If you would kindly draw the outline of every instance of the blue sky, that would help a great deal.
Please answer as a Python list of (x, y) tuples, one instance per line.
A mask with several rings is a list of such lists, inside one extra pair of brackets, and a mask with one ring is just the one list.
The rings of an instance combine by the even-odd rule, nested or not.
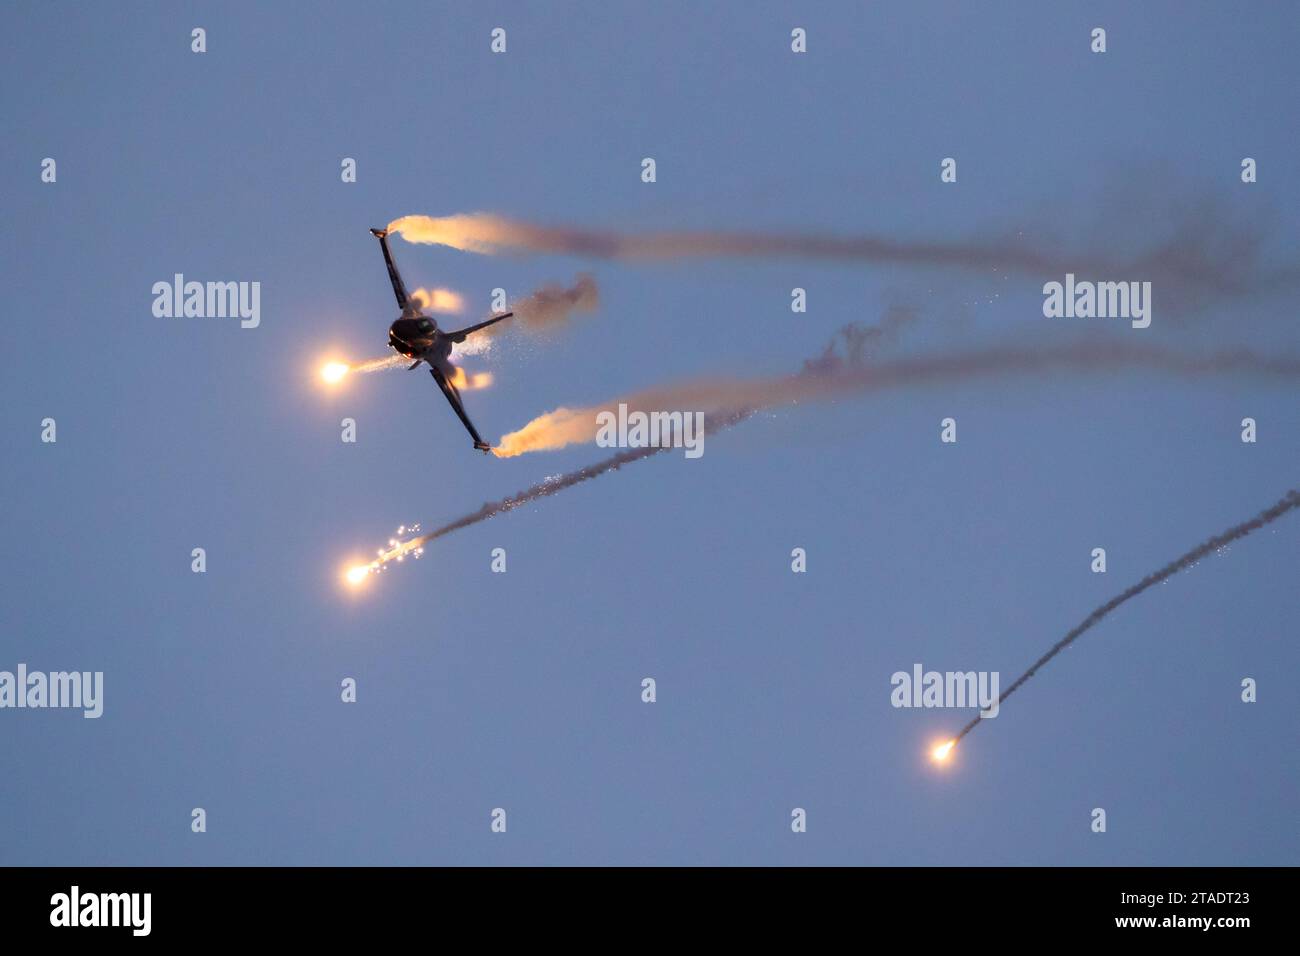
[[(428, 528), (604, 454), (592, 446), (498, 462), (477, 456), (425, 374), (384, 373), (325, 394), (313, 377), (323, 354), (380, 355), (395, 309), (370, 227), (407, 213), (497, 212), (520, 219), (630, 230), (697, 228), (875, 234), (925, 240), (1021, 231), (1109, 249), (1160, 237), (1159, 210), (1209, 197), (1236, 220), (1268, 229), (1267, 253), (1284, 263), (1296, 246), (1295, 8), (1288, 4), (1126, 4), (949, 4), (402, 5), (9, 5), (3, 15), (4, 323), (0, 668), (104, 670), (106, 714), (0, 710), (0, 862), (8, 864), (1294, 864), (1297, 860), (1296, 519), (1287, 519), (1129, 604), (1036, 677), (939, 772), (923, 754), (970, 712), (892, 709), (889, 676), (898, 669), (999, 670), (1005, 684), (1096, 605), (1207, 536), (1266, 507), (1298, 481), (1300, 417), (1294, 384), (1127, 373), (920, 388), (768, 413), (708, 442), (701, 460), (666, 454), (448, 538), (352, 595), (339, 586), (338, 569), (415, 520)], [(603, 305), (550, 344), (510, 335), (475, 365), (497, 380), (466, 403), (489, 439), (543, 412), (701, 374), (782, 374), (816, 353), (836, 329), (903, 300), (920, 314), (900, 348), (920, 354), (1009, 340), (1021, 345), (1103, 337), (1197, 350), (1237, 345), (1295, 354), (1294, 292), (1156, 313), (1150, 330), (1042, 318), (1040, 279), (773, 259), (632, 264), (563, 257), (486, 257), (394, 241), (407, 284), (454, 287), (485, 315), (495, 286), (515, 295), (591, 270)], [(260, 281), (262, 323), (153, 317), (151, 286), (179, 271), (191, 279)], [(1242, 156), (1259, 160), (1259, 183), (1238, 181)], [(938, 182), (944, 156), (959, 159), (958, 183)], [(1108, 53), (1088, 52), (1092, 27), (1108, 29)], [(789, 312), (791, 287), (808, 289), (808, 313)], [(789, 52), (792, 27), (808, 29), (808, 54)], [(960, 423), (956, 446), (937, 440), (945, 416)], [(1260, 422), (1257, 444), (1239, 442), (1242, 417)], [(489, 833), (491, 808), (508, 810), (508, 833)], [(357, 419), (359, 442), (339, 442), (341, 417)], [(791, 548), (807, 548), (809, 572), (790, 573)], [(1246, 676), (1260, 681), (1259, 703), (1238, 701)], [(1108, 548), (1108, 574), (1087, 570), (1096, 546)], [(206, 808), (208, 833), (190, 833), (190, 808)], [(358, 182), (339, 182), (342, 157), (358, 160)], [(508, 30), (508, 53), (488, 52), (495, 26)], [(790, 832), (791, 808), (808, 810), (808, 833)], [(508, 550), (508, 573), (489, 573), (494, 547)], [(44, 417), (58, 420), (57, 444), (38, 441)], [(191, 548), (206, 548), (208, 572), (190, 573)], [(340, 703), (339, 683), (358, 680), (358, 703)], [(206, 28), (208, 53), (189, 52), (194, 26)], [(640, 182), (642, 157), (657, 159), (658, 182)], [(40, 182), (42, 158), (57, 159), (58, 183)], [(1088, 830), (1096, 806), (1108, 810), (1107, 834)], [(639, 700), (645, 676), (658, 680), (658, 703)]]

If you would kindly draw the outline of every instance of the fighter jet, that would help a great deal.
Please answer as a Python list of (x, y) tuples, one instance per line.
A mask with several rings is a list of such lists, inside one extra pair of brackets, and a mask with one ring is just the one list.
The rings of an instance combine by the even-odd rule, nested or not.
[(446, 332), (439, 329), (435, 320), (424, 312), (410, 299), (390, 252), (385, 229), (371, 228), (370, 232), (379, 240), (391, 282), (402, 314), (390, 325), (388, 343), (398, 353), (414, 360), (408, 370), (413, 370), (423, 363), (427, 364), (433, 377), (472, 438), (475, 449), (488, 453), (492, 449), (481, 437), (466, 414), (459, 392), (452, 380), (457, 368), (449, 361), (453, 345), (464, 342), (469, 335), (512, 316), (513, 312), (498, 314), (478, 324), (453, 332)]

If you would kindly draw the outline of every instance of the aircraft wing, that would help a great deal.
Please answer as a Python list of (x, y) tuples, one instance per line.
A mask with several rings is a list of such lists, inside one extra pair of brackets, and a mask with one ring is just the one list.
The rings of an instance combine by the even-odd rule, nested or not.
[(464, 329), (454, 332), (444, 334), (452, 342), (458, 344), (463, 342), (471, 334), (502, 320), (513, 316), (513, 312), (509, 312), (497, 315), (485, 321)]
[(473, 439), (475, 449), (486, 451), (490, 451), (490, 446), (483, 441), (465, 412), (458, 390), (437, 367), (430, 367), (431, 374), (447, 398), (453, 409)]
[(396, 298), (400, 308), (405, 312), (409, 304), (409, 298), (403, 282), (391, 255), (387, 241), (387, 230), (373, 228), (369, 231), (379, 239), (382, 251)]

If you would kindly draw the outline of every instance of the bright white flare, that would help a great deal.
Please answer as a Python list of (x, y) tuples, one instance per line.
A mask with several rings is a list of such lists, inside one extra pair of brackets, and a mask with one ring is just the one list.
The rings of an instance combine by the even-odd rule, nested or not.
[(321, 370), (321, 375), (325, 383), (334, 384), (342, 380), (350, 369), (349, 364), (333, 361), (325, 364)]
[(940, 763), (946, 762), (949, 758), (952, 751), (956, 744), (956, 740), (949, 740), (934, 747), (931, 752), (932, 759)]

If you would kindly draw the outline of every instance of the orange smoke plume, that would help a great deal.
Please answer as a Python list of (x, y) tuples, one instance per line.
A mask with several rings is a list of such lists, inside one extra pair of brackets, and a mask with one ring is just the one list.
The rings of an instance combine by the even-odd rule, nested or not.
[(450, 383), (459, 390), (476, 390), (486, 388), (492, 384), (493, 378), (491, 374), (486, 372), (476, 373), (470, 375), (465, 372), (463, 368), (456, 366), (453, 374), (449, 379)]
[(410, 294), (412, 299), (423, 309), (436, 312), (450, 314), (458, 314), (464, 312), (464, 300), (461, 295), (451, 290), (443, 288), (436, 288), (430, 289), (418, 288)]

